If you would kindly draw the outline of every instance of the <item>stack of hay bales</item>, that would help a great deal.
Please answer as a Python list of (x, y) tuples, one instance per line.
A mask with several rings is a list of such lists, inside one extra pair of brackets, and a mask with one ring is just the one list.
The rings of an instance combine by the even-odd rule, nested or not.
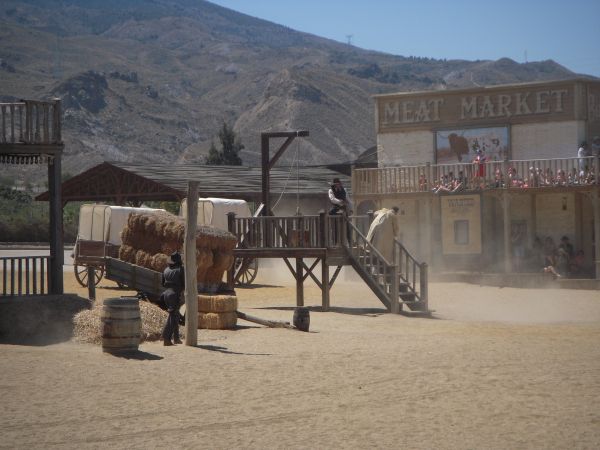
[[(169, 255), (175, 251), (184, 248), (185, 222), (183, 218), (164, 212), (155, 212), (151, 213), (131, 213), (121, 235), (122, 243), (119, 253), (119, 259), (160, 272), (166, 268)], [(207, 226), (198, 226), (196, 234), (196, 255), (198, 291), (205, 293), (216, 293), (223, 278), (224, 273), (232, 266), (234, 259), (233, 253), (236, 243), (235, 236), (226, 231)], [(230, 323), (231, 319), (218, 319), (218, 323)], [(208, 313), (231, 313), (228, 311), (202, 311)]]
[(228, 295), (198, 295), (198, 328), (207, 329), (230, 329), (235, 328), (237, 321), (237, 312), (238, 302), (236, 296)]

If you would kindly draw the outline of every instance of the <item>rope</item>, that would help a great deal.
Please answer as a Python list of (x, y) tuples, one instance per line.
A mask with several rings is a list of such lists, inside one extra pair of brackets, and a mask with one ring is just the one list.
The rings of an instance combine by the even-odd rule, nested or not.
[[(272, 207), (273, 211), (274, 210), (280, 201), (282, 197), (286, 191), (289, 180), (293, 170), (293, 165), (294, 161), (293, 160), (291, 166), (290, 164), (290, 169), (284, 185), (284, 187), (278, 199)], [(294, 159), (296, 159), (297, 154), (296, 152)]]

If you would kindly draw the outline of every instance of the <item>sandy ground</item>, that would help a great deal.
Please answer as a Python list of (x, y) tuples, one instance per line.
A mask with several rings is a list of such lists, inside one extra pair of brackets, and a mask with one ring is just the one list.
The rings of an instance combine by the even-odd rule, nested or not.
[[(384, 448), (427, 449), (600, 448), (600, 293), (591, 291), (490, 288), (457, 283), (433, 283), (430, 288), (434, 319), (388, 315), (368, 288), (349, 275), (341, 275), (332, 291), (332, 312), (319, 312), (320, 293), (310, 280), (306, 282), (306, 304), (311, 307), (309, 333), (286, 329), (270, 329), (239, 320), (237, 331), (199, 331), (198, 347), (164, 347), (156, 343), (143, 344), (135, 357), (127, 358), (103, 354), (100, 347), (67, 341), (58, 344), (30, 346), (0, 344), (0, 396), (0, 448), (217, 448)], [(291, 275), (261, 268), (254, 288), (237, 290), (241, 310), (260, 317), (291, 321), (296, 300)], [(97, 293), (102, 298), (121, 295), (112, 282), (103, 282)], [(77, 288), (70, 273), (65, 274), (66, 291), (85, 295), (85, 290)]]

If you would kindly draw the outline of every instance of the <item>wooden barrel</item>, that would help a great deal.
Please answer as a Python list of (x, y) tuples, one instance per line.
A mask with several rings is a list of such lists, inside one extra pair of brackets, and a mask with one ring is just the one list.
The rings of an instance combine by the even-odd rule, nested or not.
[(294, 312), (293, 321), (294, 326), (298, 329), (302, 331), (308, 332), (309, 330), (310, 320), (309, 309), (305, 307), (297, 307)]
[(101, 317), (102, 333), (102, 347), (104, 352), (113, 353), (124, 353), (137, 351), (141, 337), (141, 320), (139, 304), (139, 300), (135, 297), (122, 297), (120, 298), (112, 298), (104, 300)]

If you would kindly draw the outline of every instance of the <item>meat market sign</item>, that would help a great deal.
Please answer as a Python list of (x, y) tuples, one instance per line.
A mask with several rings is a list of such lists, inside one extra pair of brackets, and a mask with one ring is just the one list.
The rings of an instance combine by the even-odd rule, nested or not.
[(583, 116), (583, 112), (575, 109), (584, 104), (583, 86), (578, 82), (570, 82), (509, 86), (449, 91), (438, 91), (376, 96), (378, 132), (388, 132), (411, 128), (428, 129), (454, 125), (509, 123), (519, 123), (562, 120), (574, 120)]

